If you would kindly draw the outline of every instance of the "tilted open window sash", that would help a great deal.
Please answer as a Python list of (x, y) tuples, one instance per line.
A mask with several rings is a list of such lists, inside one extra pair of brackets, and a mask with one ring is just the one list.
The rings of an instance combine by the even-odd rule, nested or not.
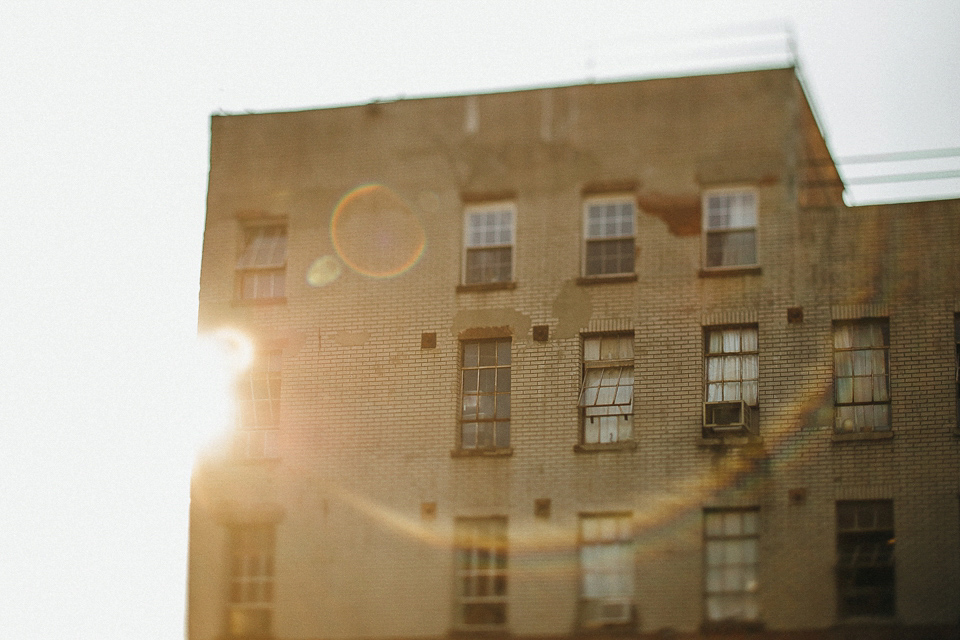
[(633, 363), (626, 365), (591, 367), (586, 369), (579, 399), (579, 406), (583, 408), (586, 416), (622, 415), (629, 415), (633, 413)]

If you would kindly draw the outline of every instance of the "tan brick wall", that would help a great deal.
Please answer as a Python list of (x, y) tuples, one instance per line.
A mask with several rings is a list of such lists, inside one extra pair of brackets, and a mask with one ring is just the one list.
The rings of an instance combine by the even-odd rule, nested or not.
[[(280, 463), (243, 465), (213, 458), (198, 464), (192, 508), (189, 629), (192, 640), (215, 638), (223, 631), (227, 576), (224, 526), (237, 518), (278, 517), (273, 630), (277, 638), (438, 637), (452, 629), (454, 605), (452, 535), (454, 517), (506, 515), (510, 542), (509, 629), (515, 635), (564, 635), (576, 629), (579, 583), (576, 522), (583, 512), (631, 511), (636, 519), (636, 630), (696, 630), (703, 620), (702, 508), (714, 505), (760, 507), (760, 614), (768, 629), (811, 629), (835, 624), (835, 500), (872, 497), (895, 501), (898, 617), (905, 624), (955, 623), (960, 594), (960, 453), (953, 385), (953, 315), (960, 303), (960, 201), (864, 208), (798, 208), (798, 163), (810, 155), (810, 132), (799, 132), (806, 107), (790, 69), (420, 100), (289, 113), (213, 118), (210, 185), (201, 282), (200, 329), (231, 325), (284, 350)], [(426, 231), (426, 247), (418, 262), (396, 277), (372, 278), (348, 269), (326, 286), (311, 287), (305, 276), (314, 259), (335, 254), (329, 224), (338, 202), (355, 187), (382, 182), (409, 205)], [(835, 318), (879, 314), (890, 318), (893, 439), (833, 442), (831, 326)], [(760, 331), (760, 446), (714, 448), (701, 443), (704, 325), (754, 323)], [(511, 457), (457, 457), (460, 331), (505, 326), (512, 331)], [(634, 449), (579, 453), (580, 333), (621, 330), (635, 332)], [(626, 184), (637, 199), (635, 281), (580, 285), (583, 190)], [(516, 206), (515, 289), (459, 292), (465, 194), (512, 194)], [(759, 196), (758, 247), (761, 272), (701, 277), (700, 195), (706, 187), (753, 186)], [(244, 221), (257, 217), (288, 222), (287, 302), (253, 306), (234, 303), (234, 272)], [(534, 518), (534, 500), (551, 499), (550, 519)], [(533, 341), (532, 325), (549, 325), (549, 341)], [(437, 332), (436, 349), (420, 349), (422, 332)], [(787, 323), (787, 307), (803, 307), (803, 323)], [(421, 518), (422, 502), (437, 503), (434, 518)], [(790, 504), (788, 492), (805, 488), (803, 504)]]

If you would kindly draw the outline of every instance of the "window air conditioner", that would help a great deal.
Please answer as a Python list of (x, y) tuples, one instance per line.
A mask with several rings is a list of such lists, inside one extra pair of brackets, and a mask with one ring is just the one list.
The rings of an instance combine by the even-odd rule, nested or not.
[(703, 424), (705, 432), (715, 435), (728, 433), (749, 432), (758, 435), (758, 409), (741, 401), (729, 401), (727, 402), (709, 402), (703, 404)]

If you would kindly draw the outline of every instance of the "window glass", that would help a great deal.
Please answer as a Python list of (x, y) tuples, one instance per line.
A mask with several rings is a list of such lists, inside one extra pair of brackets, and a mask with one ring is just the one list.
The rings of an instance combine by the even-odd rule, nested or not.
[(585, 444), (611, 443), (630, 439), (633, 435), (633, 401), (634, 389), (633, 334), (604, 334), (584, 337), (583, 342), (583, 376), (578, 404), (582, 414), (582, 439)]
[(585, 215), (584, 236), (585, 240), (584, 257), (584, 275), (589, 276), (633, 273), (635, 251), (634, 230), (635, 208), (632, 200), (620, 199), (612, 201), (598, 201), (588, 202), (585, 206)]
[(511, 389), (511, 339), (468, 341), (462, 342), (460, 445), (461, 449), (488, 449), (509, 447), (510, 441)]

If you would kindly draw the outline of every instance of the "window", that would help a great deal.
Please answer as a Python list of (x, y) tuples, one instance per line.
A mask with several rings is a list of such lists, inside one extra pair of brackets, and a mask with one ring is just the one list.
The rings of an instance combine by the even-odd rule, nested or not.
[(484, 449), (507, 448), (510, 443), (510, 429), (511, 339), (468, 341), (462, 342), (462, 384), (461, 449)]
[(705, 599), (706, 619), (711, 622), (755, 622), (760, 618), (757, 595), (758, 585), (758, 511), (754, 509), (711, 509), (704, 512), (705, 552)]
[(758, 430), (757, 418), (758, 396), (758, 330), (756, 326), (734, 326), (730, 327), (710, 327), (705, 329), (705, 388), (704, 425), (705, 435), (746, 430), (756, 434)]
[(837, 579), (838, 613), (840, 617), (863, 616), (893, 616), (895, 611), (894, 533), (893, 503), (889, 500), (869, 500), (865, 501), (838, 501), (837, 506)]
[(581, 619), (584, 626), (630, 623), (632, 615), (632, 602), (634, 591), (634, 554), (631, 514), (581, 515), (579, 532), (581, 580)]
[(457, 616), (458, 626), (476, 628), (504, 626), (507, 620), (507, 519), (502, 517), (484, 518), (460, 518), (455, 521)]
[(464, 274), (463, 279), (465, 284), (479, 284), (508, 282), (513, 281), (514, 208), (511, 204), (497, 204), (471, 207), (466, 210)]
[(890, 429), (889, 355), (889, 330), (887, 321), (882, 318), (850, 322), (838, 322), (834, 324), (835, 430), (840, 433), (883, 431)]
[(286, 228), (282, 226), (255, 226), (245, 230), (244, 248), (236, 266), (238, 299), (246, 300), (258, 300), (284, 298), (285, 294), (286, 241)]
[(274, 569), (274, 526), (270, 524), (237, 525), (230, 530), (230, 589), (227, 626), (229, 636), (236, 638), (258, 638), (267, 637), (271, 634)]
[(633, 399), (634, 365), (633, 333), (589, 336), (583, 338), (583, 374), (579, 403), (582, 413), (582, 436), (584, 444), (610, 443), (619, 442), (631, 439), (633, 434)]
[(622, 199), (585, 202), (584, 223), (584, 276), (592, 276), (626, 274), (633, 274), (635, 253), (634, 226), (635, 211), (633, 201), (629, 199)]
[(277, 440), (280, 418), (281, 367), (282, 355), (281, 350), (271, 350), (258, 355), (239, 381), (238, 400), (238, 430), (235, 442), (235, 453), (239, 458), (271, 458), (277, 456)]
[(703, 215), (705, 234), (705, 268), (752, 266), (757, 264), (756, 237), (757, 211), (757, 199), (754, 191), (744, 190), (718, 190), (706, 192), (703, 196)]

